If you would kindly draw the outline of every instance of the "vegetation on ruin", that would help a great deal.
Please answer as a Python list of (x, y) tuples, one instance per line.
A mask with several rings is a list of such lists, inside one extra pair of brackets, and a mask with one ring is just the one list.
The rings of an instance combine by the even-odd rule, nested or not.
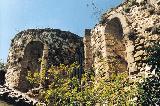
[(151, 74), (149, 74), (147, 78), (144, 79), (142, 83), (140, 83), (139, 87), (141, 90), (140, 94), (139, 92), (140, 98), (139, 96), (140, 100), (140, 101), (143, 106), (149, 105), (154, 106), (156, 106), (160, 104), (160, 89), (159, 91), (160, 87), (160, 54), (159, 56), (160, 52), (160, 45), (159, 41), (155, 42), (151, 42), (149, 43), (153, 45), (150, 45), (146, 50), (146, 51), (149, 55), (146, 61), (146, 63), (150, 66), (150, 70), (149, 70)]
[(43, 68), (42, 72), (40, 73), (37, 71), (34, 73), (29, 72), (27, 77), (30, 82), (30, 83), (39, 85), (40, 87), (40, 82), (44, 88), (40, 90), (39, 97), (39, 99), (49, 105), (53, 105), (55, 106), (59, 105), (66, 106), (80, 106), (78, 105), (92, 106), (98, 103), (102, 105), (103, 104), (107, 104), (108, 106), (112, 106), (116, 104), (119, 106), (133, 106), (138, 105), (142, 106), (151, 105), (155, 106), (159, 104), (160, 104), (160, 93), (159, 89), (160, 85), (159, 83), (160, 79), (160, 71), (159, 73), (160, 66), (159, 62), (160, 56), (159, 57), (160, 51), (160, 44), (158, 43), (153, 46), (147, 47), (146, 51), (149, 55), (147, 59), (145, 61), (150, 67), (151, 74), (146, 78), (141, 78), (137, 80), (131, 81), (128, 76), (126, 72), (117, 74), (113, 73), (109, 78), (103, 76), (97, 80), (95, 80), (95, 75), (93, 70), (86, 70), (81, 74), (76, 74), (80, 72), (79, 67), (79, 65), (75, 63), (70, 65), (66, 65), (62, 64), (59, 66), (53, 66), (47, 70), (47, 69)]
[[(38, 71), (34, 73), (29, 72), (27, 79), (33, 84), (38, 84), (42, 83), (44, 88), (40, 91), (39, 97), (42, 102), (44, 102), (49, 105), (50, 104), (57, 106), (59, 105), (64, 106), (70, 106), (74, 105), (78, 106), (81, 105), (92, 106), (98, 103), (102, 105), (103, 104), (108, 104), (109, 106), (113, 106), (114, 104), (121, 105), (132, 105), (136, 104), (135, 98), (138, 93), (137, 86), (138, 85), (134, 82), (130, 82), (126, 73), (114, 74), (112, 74), (109, 78), (103, 77), (99, 78), (101, 79), (97, 81), (95, 81), (95, 76), (92, 70), (87, 70), (80, 75), (75, 73), (79, 73), (79, 66), (75, 63), (71, 65), (67, 65), (62, 64), (59, 66), (53, 66), (49, 69), (47, 70), (45, 69), (42, 71), (47, 72), (47, 76), (45, 77), (44, 73), (39, 73)], [(38, 77), (40, 76), (44, 77), (42, 78)], [(46, 85), (47, 82), (47, 87)]]
[(4, 61), (3, 63), (1, 59), (0, 62), (0, 70), (5, 70), (5, 66)]

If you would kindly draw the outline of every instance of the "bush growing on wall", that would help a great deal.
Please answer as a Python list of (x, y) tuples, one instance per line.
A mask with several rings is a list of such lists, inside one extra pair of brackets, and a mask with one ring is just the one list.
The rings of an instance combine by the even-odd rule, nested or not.
[[(140, 106), (146, 106), (148, 105), (155, 106), (160, 104), (160, 90), (159, 92), (160, 84), (160, 61), (159, 63), (160, 57), (160, 45), (158, 42), (151, 45), (150, 46), (150, 47), (146, 49), (146, 51), (149, 55), (146, 61), (145, 62), (150, 66), (151, 66), (150, 72), (152, 73), (147, 78), (143, 79), (140, 83), (136, 80), (132, 82), (129, 80), (128, 75), (126, 72), (122, 73), (114, 73), (109, 76), (110, 77), (101, 76), (98, 81), (95, 81), (95, 79), (94, 70), (85, 70), (83, 74), (78, 74), (79, 72), (79, 65), (75, 63), (71, 65), (66, 65), (62, 64), (59, 66), (53, 66), (47, 70), (47, 69), (43, 68), (41, 71), (43, 72), (38, 72), (38, 71), (34, 73), (29, 72), (27, 77), (30, 82), (30, 83), (35, 84), (38, 86), (42, 85), (46, 85), (48, 86), (43, 86), (44, 88), (40, 91), (39, 96), (40, 100), (48, 105), (55, 105), (68, 106), (77, 105), (75, 106), (81, 105), (88, 106), (92, 106), (96, 104), (101, 104), (99, 105), (105, 104), (109, 106), (117, 105), (120, 106), (124, 105), (125, 106), (139, 105)], [(114, 66), (113, 64), (111, 69), (114, 69), (115, 64)], [(112, 72), (115, 70), (111, 70)]]
[[(112, 106), (116, 104), (119, 105), (132, 105), (136, 104), (134, 100), (133, 100), (136, 96), (138, 92), (137, 91), (137, 84), (133, 82), (130, 82), (126, 73), (122, 73), (117, 75), (116, 74), (112, 74), (109, 78), (102, 77), (99, 81), (95, 81), (95, 77), (93, 71), (89, 70), (86, 70), (84, 74), (83, 72), (82, 75), (77, 74), (75, 74), (80, 72), (78, 72), (79, 66), (75, 63), (69, 66), (67, 66), (62, 64), (59, 66), (53, 66), (49, 69), (44, 71), (47, 72), (47, 76), (43, 76), (43, 78), (38, 77), (43, 75), (41, 75), (38, 71), (34, 73), (29, 72), (27, 79), (33, 84), (39, 84), (39, 86), (41, 82), (44, 82), (48, 84), (48, 87), (44, 88), (40, 91), (39, 97), (42, 102), (44, 102), (49, 105), (51, 104), (57, 106), (59, 105), (64, 106), (81, 105), (88, 106), (92, 106), (98, 103), (102, 105), (102, 104), (106, 104), (110, 106)], [(42, 80), (44, 81), (39, 81)]]
[(0, 70), (5, 70), (5, 65), (0, 59)]
[(158, 40), (157, 42), (151, 43), (154, 45), (150, 45), (146, 50), (146, 51), (149, 55), (146, 61), (146, 63), (150, 66), (151, 70), (150, 68), (150, 73), (151, 73), (148, 78), (144, 79), (144, 80), (139, 86), (141, 90), (140, 94), (139, 92), (140, 97), (140, 101), (143, 106), (149, 105), (156, 106), (160, 104), (160, 44)]
[[(148, 105), (155, 106), (160, 104), (160, 90), (159, 92), (160, 84), (160, 54), (160, 46), (159, 42), (155, 43), (154, 41), (154, 44), (147, 48), (146, 51), (149, 55), (146, 61), (145, 62), (151, 67), (150, 71), (151, 73), (148, 78), (143, 79), (141, 83), (140, 82), (136, 80), (132, 82), (129, 80), (128, 75), (126, 72), (122, 73), (114, 73), (109, 76), (110, 77), (101, 76), (98, 81), (95, 81), (95, 79), (94, 70), (85, 70), (83, 74), (79, 74), (79, 68), (78, 64), (75, 63), (71, 65), (66, 65), (62, 64), (59, 66), (53, 66), (47, 70), (47, 69), (43, 68), (40, 73), (37, 71), (34, 73), (29, 72), (27, 77), (30, 82), (31, 83), (36, 85), (37, 86), (43, 85), (43, 88), (40, 92), (39, 95), (40, 100), (48, 105), (55, 105), (68, 106), (77, 105), (92, 106), (96, 104), (107, 104), (108, 106), (119, 105), (117, 106), (128, 105), (126, 106), (135, 105), (145, 106)], [(115, 64), (114, 66), (113, 64), (111, 69), (114, 69)], [(114, 72), (114, 70), (110, 71)]]

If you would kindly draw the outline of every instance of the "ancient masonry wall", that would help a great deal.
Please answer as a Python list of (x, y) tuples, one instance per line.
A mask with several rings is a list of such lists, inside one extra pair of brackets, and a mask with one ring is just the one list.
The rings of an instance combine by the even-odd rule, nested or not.
[(91, 36), (90, 31), (92, 30), (88, 29), (85, 29), (85, 36), (83, 40), (84, 45), (84, 49), (85, 63), (84, 62), (85, 66), (84, 66), (87, 71), (91, 66), (92, 68), (91, 64), (92, 66), (92, 54), (91, 50), (92, 52), (91, 47), (92, 49), (91, 42)]
[[(108, 12), (103, 15), (101, 20), (92, 30), (86, 29), (84, 38), (82, 43), (82, 38), (72, 33), (55, 29), (31, 29), (20, 32), (15, 37), (12, 41), (9, 53), (8, 60), (6, 78), (6, 85), (12, 87), (13, 87), (25, 92), (32, 87), (27, 83), (26, 77), (28, 70), (41, 70), (42, 66), (41, 59), (46, 60), (44, 61), (47, 65), (45, 67), (49, 67), (52, 65), (59, 65), (60, 63), (69, 64), (78, 61), (82, 67), (83, 61), (83, 49), (84, 49), (85, 61), (85, 69), (92, 69), (93, 67), (96, 69), (95, 73), (102, 76), (107, 76), (114, 72), (117, 73), (127, 71), (131, 77), (135, 77), (140, 74), (146, 71), (146, 69), (148, 66), (145, 61), (148, 55), (146, 52), (146, 48), (153, 43), (160, 40), (160, 0), (125, 0), (127, 1), (115, 8)], [(84, 48), (83, 47), (84, 42)]]
[(26, 78), (28, 71), (33, 71), (40, 70), (42, 66), (41, 62), (42, 58), (47, 65), (46, 68), (50, 67), (52, 65), (59, 65), (60, 63), (65, 64), (71, 64), (76, 61), (83, 65), (83, 45), (82, 38), (72, 33), (55, 29), (28, 29), (17, 34), (13, 40), (12, 41), (7, 62), (8, 62), (7, 66), (6, 81), (6, 85), (10, 87), (16, 88), (21, 91), (27, 92), (30, 88), (32, 88), (26, 79)]
[[(117, 7), (106, 13), (102, 16), (102, 19), (99, 24), (98, 24), (92, 29), (90, 33), (90, 37), (88, 37), (88, 32), (85, 36), (84, 39), (88, 39), (89, 42), (85, 43), (84, 42), (86, 49), (85, 58), (88, 58), (84, 61), (88, 64), (89, 68), (94, 67), (96, 68), (96, 74), (100, 73), (102, 74), (109, 75), (112, 70), (112, 66), (116, 66), (116, 67), (114, 71), (119, 72), (128, 71), (128, 72), (131, 76), (136, 77), (135, 75), (143, 73), (146, 69), (147, 65), (145, 62), (147, 56), (146, 49), (151, 43), (160, 40), (160, 1), (156, 0), (127, 0), (127, 1)], [(115, 64), (116, 62), (120, 63), (119, 65)], [(88, 49), (90, 49), (88, 53), (87, 51)], [(90, 55), (89, 59), (87, 56)]]

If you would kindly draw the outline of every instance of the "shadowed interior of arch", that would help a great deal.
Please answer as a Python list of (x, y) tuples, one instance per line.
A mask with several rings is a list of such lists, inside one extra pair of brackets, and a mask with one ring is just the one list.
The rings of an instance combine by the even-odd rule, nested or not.
[(24, 59), (27, 63), (27, 69), (30, 70), (40, 70), (40, 59), (42, 58), (43, 52), (43, 43), (42, 43), (39, 41), (33, 41), (31, 42), (26, 46), (24, 54)]
[(22, 84), (23, 82), (22, 87), (24, 88), (24, 92), (25, 92), (29, 89), (33, 87), (28, 83), (28, 82), (26, 78), (26, 77), (28, 73), (28, 71), (32, 71), (33, 72), (37, 70), (38, 71), (40, 71), (41, 67), (41, 58), (42, 60), (44, 46), (42, 42), (38, 41), (30, 41), (32, 42), (28, 43), (25, 49), (24, 54), (24, 63), (25, 63), (23, 67), (22, 65), (21, 78), (22, 82), (21, 80)]
[[(123, 29), (120, 21), (119, 18), (116, 17), (112, 19), (107, 23), (105, 31), (106, 48), (106, 50), (110, 50), (105, 52), (107, 52), (107, 58), (109, 61), (108, 60), (109, 66), (112, 67), (108, 70), (112, 70), (116, 72), (117, 73), (127, 71), (127, 61), (125, 60), (126, 56), (125, 49), (126, 51), (126, 48), (124, 44), (123, 37)], [(114, 69), (111, 69), (112, 68)]]

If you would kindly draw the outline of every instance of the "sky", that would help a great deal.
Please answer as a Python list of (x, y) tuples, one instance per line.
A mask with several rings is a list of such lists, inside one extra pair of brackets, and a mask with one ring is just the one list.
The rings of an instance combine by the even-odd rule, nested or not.
[[(6, 63), (8, 54), (11, 41), (17, 33), (23, 30), (34, 28), (51, 28), (60, 29), (65, 31), (69, 31), (76, 34), (80, 36), (84, 36), (84, 30), (87, 29), (91, 29), (97, 24), (99, 19), (100, 19), (100, 14), (96, 12), (101, 11), (101, 14), (110, 9), (120, 4), (124, 0), (0, 0), (0, 60), (1, 58), (4, 63), (5, 61)], [(93, 1), (96, 6), (91, 5)]]

